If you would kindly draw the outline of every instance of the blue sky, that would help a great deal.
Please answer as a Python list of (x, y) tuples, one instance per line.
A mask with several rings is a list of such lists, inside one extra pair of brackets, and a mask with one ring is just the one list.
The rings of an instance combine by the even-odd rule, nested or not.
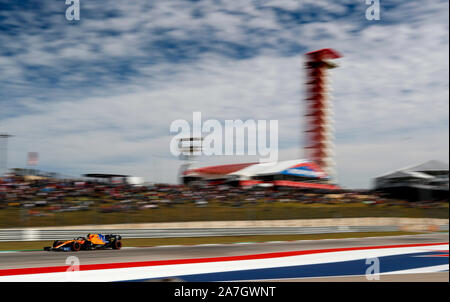
[[(16, 135), (9, 142), (8, 167), (24, 167), (27, 151), (39, 151), (41, 169), (77, 176), (89, 172), (124, 173), (143, 176), (150, 181), (176, 182), (179, 161), (169, 153), (170, 123), (177, 119), (192, 119), (192, 111), (201, 111), (204, 119), (275, 119), (279, 121), (280, 160), (300, 157), (304, 87), (303, 53), (330, 46), (342, 53), (338, 68), (332, 71), (336, 156), (339, 182), (347, 188), (370, 187), (370, 178), (384, 172), (431, 159), (448, 161), (448, 93), (449, 89), (448, 56), (448, 1), (381, 1), (381, 21), (369, 21), (364, 17), (367, 6), (363, 0), (329, 1), (266, 0), (252, 1), (197, 1), (175, 0), (139, 1), (81, 0), (81, 18), (78, 22), (65, 20), (65, 0), (0, 1), (0, 131)], [(241, 162), (256, 159), (251, 157), (215, 157), (201, 159), (202, 164)]]

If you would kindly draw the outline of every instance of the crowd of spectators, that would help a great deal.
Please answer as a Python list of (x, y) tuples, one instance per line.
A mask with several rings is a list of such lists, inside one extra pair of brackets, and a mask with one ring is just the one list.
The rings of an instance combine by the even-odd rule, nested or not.
[(101, 212), (110, 212), (168, 207), (178, 204), (193, 204), (200, 207), (207, 207), (213, 204), (236, 207), (261, 203), (282, 202), (341, 204), (346, 203), (363, 203), (375, 205), (380, 204), (433, 207), (439, 204), (435, 202), (419, 203), (409, 203), (405, 201), (391, 200), (382, 197), (376, 194), (362, 194), (358, 192), (339, 192), (331, 194), (325, 194), (325, 192), (317, 192), (293, 190), (276, 190), (272, 188), (255, 187), (251, 188), (234, 187), (225, 185), (203, 185), (191, 187), (177, 185), (157, 184), (136, 186), (123, 183), (119, 183), (79, 180), (55, 179), (40, 179), (28, 180), (21, 176), (11, 175), (0, 179), (0, 209), (17, 207), (27, 209), (30, 215), (45, 215), (45, 213), (54, 213), (68, 211), (79, 211), (95, 209)]

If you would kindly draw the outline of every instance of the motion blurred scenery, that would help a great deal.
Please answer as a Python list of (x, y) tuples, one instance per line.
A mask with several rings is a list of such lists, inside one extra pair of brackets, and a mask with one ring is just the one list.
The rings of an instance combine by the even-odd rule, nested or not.
[[(0, 251), (0, 281), (60, 281), (56, 267), (63, 270), (64, 252), (74, 253), (86, 270), (80, 272), (85, 281), (149, 280), (173, 277), (190, 281), (270, 280), (339, 276), (366, 277), (366, 253), (380, 257), (382, 273), (434, 273), (419, 280), (448, 280), (449, 156), (449, 0), (213, 0), (105, 0), (0, 0)], [(204, 267), (194, 263), (190, 276), (179, 263), (189, 263), (187, 254), (206, 258)], [(319, 256), (301, 257), (310, 250), (323, 249), (334, 251), (327, 261)], [(238, 242), (249, 244), (219, 248), (212, 245)], [(154, 260), (167, 260), (171, 268), (159, 267)], [(129, 260), (121, 269), (105, 274), (115, 265)], [(202, 244), (186, 252), (181, 244)], [(247, 257), (252, 265), (242, 268), (239, 261)], [(231, 257), (227, 265), (212, 257)], [(349, 258), (340, 258), (339, 249), (344, 249)], [(263, 246), (251, 245), (255, 241), (271, 242)], [(318, 242), (297, 243), (307, 238)], [(271, 255), (266, 261), (258, 254)], [(179, 246), (165, 250), (167, 244)], [(29, 253), (13, 254), (26, 249)], [(157, 244), (161, 250), (149, 248)], [(391, 245), (402, 250), (388, 249)]]

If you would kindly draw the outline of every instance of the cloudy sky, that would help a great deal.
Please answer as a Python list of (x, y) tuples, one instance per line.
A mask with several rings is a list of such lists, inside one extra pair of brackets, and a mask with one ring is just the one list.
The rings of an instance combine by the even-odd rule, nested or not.
[[(433, 159), (449, 162), (449, 4), (447, 0), (390, 1), (381, 0), (380, 20), (367, 21), (365, 14), (368, 7), (364, 0), (201, 0), (197, 1), (177, 0), (81, 0), (80, 21), (67, 21), (65, 0), (0, 0), (0, 131), (15, 135), (9, 140), (8, 167), (25, 167), (27, 151), (39, 152), (39, 169), (75, 176), (85, 173), (125, 173), (144, 177), (149, 181), (176, 182), (180, 161), (168, 151), (172, 135), (169, 131), (170, 123), (177, 119), (192, 120), (193, 111), (201, 111), (203, 119), (279, 120), (279, 159), (301, 158), (301, 139), (305, 73), (303, 69), (304, 53), (321, 48), (333, 48), (343, 54), (332, 74), (337, 172), (339, 182), (346, 188), (370, 188), (372, 177), (391, 170)], [(258, 160), (252, 156), (238, 157), (200, 157), (200, 165)]]

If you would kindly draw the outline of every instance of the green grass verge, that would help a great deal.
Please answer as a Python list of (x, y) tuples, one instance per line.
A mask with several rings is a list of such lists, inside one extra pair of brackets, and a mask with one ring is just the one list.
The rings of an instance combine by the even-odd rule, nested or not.
[[(247, 205), (240, 207), (233, 207), (216, 203), (211, 203), (206, 207), (198, 207), (188, 204), (170, 206), (162, 206), (157, 209), (148, 209), (135, 211), (108, 213), (101, 213), (94, 209), (84, 211), (55, 213), (45, 217), (28, 216), (26, 210), (17, 208), (0, 209), (0, 228), (23, 227), (56, 226), (94, 224), (138, 223), (161, 222), (204, 221), (262, 220), (308, 219), (327, 218), (387, 217), (434, 218), (449, 218), (448, 204), (439, 208), (413, 208), (402, 206), (374, 205), (367, 205), (362, 203), (337, 205), (329, 204), (307, 204), (274, 202), (276, 203), (263, 203), (255, 205)], [(35, 210), (46, 211), (38, 208)]]
[(334, 205), (287, 203), (276, 202), (267, 204), (249, 205), (241, 207), (234, 207), (216, 204), (212, 204), (207, 207), (197, 207), (193, 205), (176, 205), (171, 207), (163, 206), (157, 209), (149, 209), (136, 211), (109, 213), (100, 213), (94, 209), (85, 211), (56, 213), (50, 216), (44, 217), (28, 216), (23, 209), (13, 208), (0, 210), (0, 228), (17, 227), (57, 226), (70, 225), (97, 224), (132, 223), (161, 222), (200, 221), (258, 220), (336, 218), (376, 217), (449, 218), (448, 204), (446, 208), (432, 208), (428, 209), (397, 206), (354, 204)]
[[(138, 247), (166, 245), (184, 245), (207, 244), (235, 243), (242, 242), (257, 242), (278, 241), (301, 240), (337, 239), (344, 238), (357, 238), (368, 237), (387, 236), (410, 235), (419, 234), (421, 233), (407, 232), (361, 232), (341, 233), (319, 234), (280, 235), (266, 235), (244, 236), (191, 237), (169, 238), (128, 239), (123, 239), (123, 245), (129, 247)], [(0, 251), (23, 250), (41, 250), (45, 246), (51, 246), (52, 242), (50, 241), (34, 241), (32, 242), (0, 242)]]

